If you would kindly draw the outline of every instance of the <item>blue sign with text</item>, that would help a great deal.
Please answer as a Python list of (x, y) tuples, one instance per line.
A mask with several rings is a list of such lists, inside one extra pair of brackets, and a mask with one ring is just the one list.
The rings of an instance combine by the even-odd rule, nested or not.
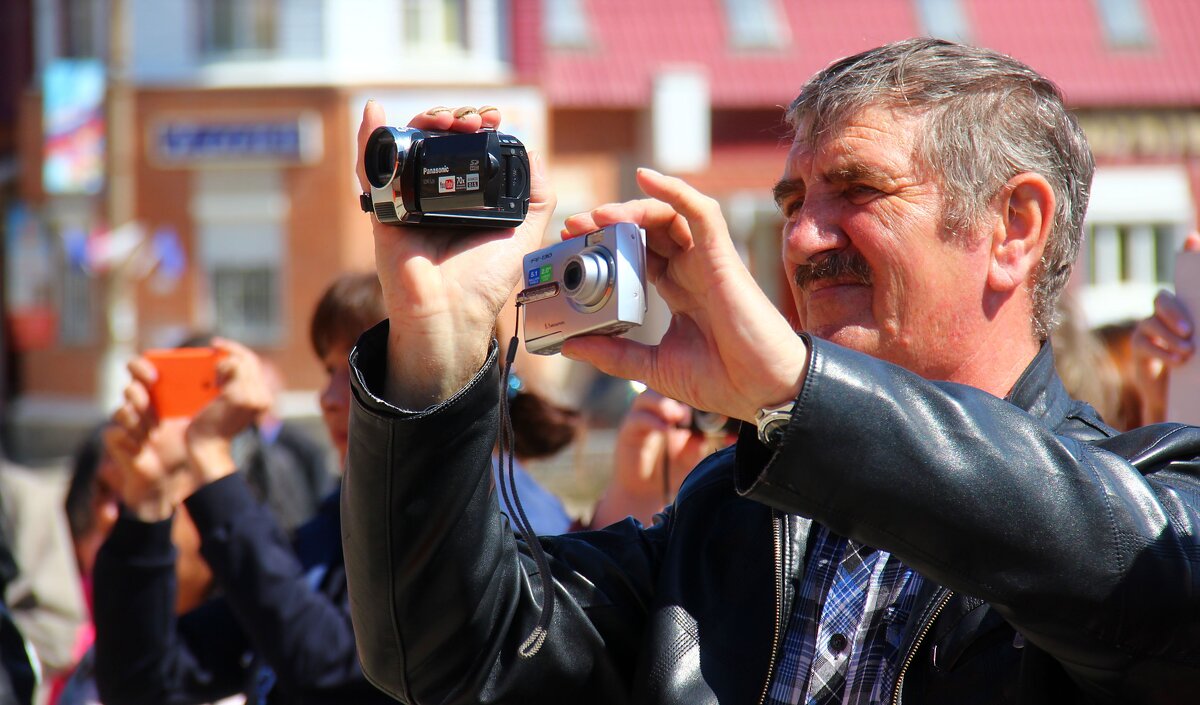
[(303, 127), (300, 120), (264, 122), (210, 123), (172, 122), (159, 126), (157, 136), (157, 155), (162, 161), (176, 163), (240, 161), (275, 161), (298, 162), (304, 159)]

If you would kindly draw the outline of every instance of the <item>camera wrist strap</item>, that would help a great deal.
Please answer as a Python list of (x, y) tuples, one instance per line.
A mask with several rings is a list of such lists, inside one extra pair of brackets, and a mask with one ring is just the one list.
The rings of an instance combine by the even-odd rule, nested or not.
[(508, 391), (511, 373), (519, 343), (518, 335), (523, 304), (517, 302), (514, 333), (509, 343), (501, 379), (500, 412), (501, 418), (499, 483), (501, 495), (506, 505), (514, 510), (510, 518), (528, 547), (539, 572), (542, 584), (542, 595), (540, 615), (536, 626), (519, 647), (518, 654), (523, 658), (530, 658), (537, 654), (547, 637), (554, 606), (554, 588), (547, 557), (522, 506), (515, 481), (515, 433), (512, 422)]

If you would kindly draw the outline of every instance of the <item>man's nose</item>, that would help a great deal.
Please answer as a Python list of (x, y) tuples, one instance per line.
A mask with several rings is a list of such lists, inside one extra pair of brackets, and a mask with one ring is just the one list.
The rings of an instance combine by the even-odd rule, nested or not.
[(841, 226), (834, 210), (819, 202), (803, 204), (784, 225), (783, 238), (783, 258), (786, 264), (795, 265), (816, 263), (829, 253), (843, 249), (848, 246), (849, 240)]

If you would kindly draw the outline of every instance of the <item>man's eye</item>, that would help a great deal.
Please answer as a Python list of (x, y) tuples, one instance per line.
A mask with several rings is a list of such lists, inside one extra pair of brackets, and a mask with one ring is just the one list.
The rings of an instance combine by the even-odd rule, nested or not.
[(785, 218), (791, 218), (799, 212), (804, 202), (803, 198), (794, 198), (780, 204), (780, 211)]
[(880, 194), (880, 191), (872, 187), (861, 184), (854, 184), (847, 187), (844, 192), (846, 198), (852, 203), (856, 205), (861, 205), (873, 199)]

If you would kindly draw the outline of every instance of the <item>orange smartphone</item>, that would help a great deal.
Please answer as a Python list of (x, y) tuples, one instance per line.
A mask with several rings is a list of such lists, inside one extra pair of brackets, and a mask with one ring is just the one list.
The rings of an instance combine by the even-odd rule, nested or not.
[(186, 417), (192, 417), (218, 395), (217, 362), (225, 356), (225, 352), (212, 348), (180, 348), (176, 349), (155, 349), (143, 351), (143, 356), (153, 364), (158, 374), (158, 379), (149, 390), (151, 402), (160, 419)]

